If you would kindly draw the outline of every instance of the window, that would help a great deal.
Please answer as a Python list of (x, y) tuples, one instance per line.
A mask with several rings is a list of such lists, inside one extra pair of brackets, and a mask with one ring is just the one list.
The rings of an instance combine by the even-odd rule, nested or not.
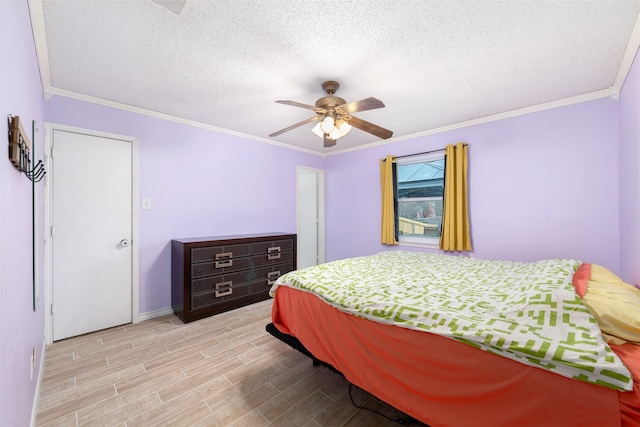
[(445, 159), (444, 150), (433, 153), (397, 158), (397, 195), (398, 235), (400, 244), (438, 245), (441, 232), (443, 205)]

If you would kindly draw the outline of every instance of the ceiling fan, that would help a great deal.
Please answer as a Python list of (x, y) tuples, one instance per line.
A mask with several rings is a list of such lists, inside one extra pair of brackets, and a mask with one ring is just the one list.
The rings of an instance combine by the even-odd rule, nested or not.
[(336, 140), (349, 132), (352, 126), (384, 139), (390, 138), (394, 132), (363, 120), (351, 115), (352, 113), (386, 107), (383, 102), (375, 98), (371, 97), (358, 101), (348, 103), (342, 98), (334, 96), (340, 85), (335, 81), (327, 81), (322, 84), (322, 88), (328, 95), (317, 100), (314, 106), (293, 101), (282, 100), (275, 101), (279, 103), (312, 110), (316, 112), (315, 116), (270, 134), (269, 137), (274, 137), (308, 123), (317, 122), (312, 131), (324, 140), (324, 147), (331, 147), (336, 145)]

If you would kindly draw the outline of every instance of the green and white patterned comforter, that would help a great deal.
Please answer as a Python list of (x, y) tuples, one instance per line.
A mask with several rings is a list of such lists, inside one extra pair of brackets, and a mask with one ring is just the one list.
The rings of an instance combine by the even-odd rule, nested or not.
[(633, 385), (630, 372), (603, 339), (595, 319), (588, 311), (574, 291), (571, 278), (581, 263), (575, 260), (559, 259), (529, 263), (486, 260), (435, 254), (400, 251), (387, 251), (371, 256), (345, 259), (291, 272), (280, 277), (269, 292), (273, 297), (279, 286), (290, 286), (314, 293), (341, 311), (382, 323), (439, 334), (528, 365), (549, 370), (564, 376), (619, 390), (631, 390)]

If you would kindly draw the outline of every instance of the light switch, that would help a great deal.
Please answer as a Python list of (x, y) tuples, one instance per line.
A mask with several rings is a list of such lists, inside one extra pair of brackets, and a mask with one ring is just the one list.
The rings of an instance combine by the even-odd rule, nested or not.
[(147, 210), (151, 209), (151, 199), (149, 198), (143, 198), (142, 201), (142, 208), (143, 210)]

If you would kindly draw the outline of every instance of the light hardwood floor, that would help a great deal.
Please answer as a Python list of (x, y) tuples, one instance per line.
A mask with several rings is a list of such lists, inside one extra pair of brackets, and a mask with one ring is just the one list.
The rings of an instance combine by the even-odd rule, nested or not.
[[(38, 426), (240, 426), (389, 426), (397, 424), (369, 411), (355, 408), (349, 399), (349, 383), (341, 376), (324, 367), (314, 367), (310, 359), (265, 332), (265, 325), (270, 322), (271, 299), (256, 304), (187, 324), (172, 315), (102, 331), (54, 343), (47, 347), (37, 417)], [(353, 395), (355, 401), (396, 419), (404, 415), (354, 386)]]

